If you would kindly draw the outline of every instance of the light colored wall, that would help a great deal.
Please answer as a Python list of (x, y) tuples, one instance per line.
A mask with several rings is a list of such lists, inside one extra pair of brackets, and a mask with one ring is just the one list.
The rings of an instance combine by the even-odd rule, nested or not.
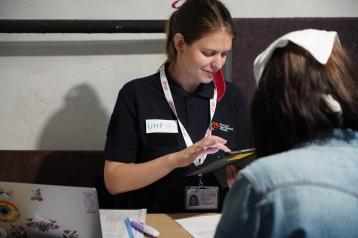
[[(173, 10), (170, 5), (175, 0), (106, 0), (102, 1), (94, 0), (59, 0), (55, 1), (43, 0), (0, 0), (0, 18), (14, 19), (76, 19), (80, 18), (89, 19), (166, 19)], [(358, 15), (358, 1), (354, 0), (257, 0), (222, 0), (228, 7), (234, 17), (353, 17)]]
[[(156, 71), (165, 58), (163, 52), (164, 34), (0, 34), (0, 149), (38, 149), (99, 150), (103, 149), (106, 130), (118, 91), (124, 83), (135, 78), (147, 75)], [(90, 0), (60, 0), (56, 1), (40, 0), (0, 0), (0, 19), (166, 19), (173, 10), (170, 6), (173, 0), (108, 0), (104, 1)], [(234, 17), (358, 17), (358, 1), (354, 0), (256, 0), (226, 0), (225, 2)]]
[(162, 34), (140, 37), (136, 35), (130, 36), (124, 39), (124, 35), (63, 35), (22, 35), (16, 34), (3, 36), (0, 45), (0, 149), (62, 149), (77, 150), (94, 149), (99, 150), (103, 149), (108, 122), (119, 90), (125, 82), (135, 78), (151, 74), (156, 71), (164, 60), (163, 49), (164, 42)]

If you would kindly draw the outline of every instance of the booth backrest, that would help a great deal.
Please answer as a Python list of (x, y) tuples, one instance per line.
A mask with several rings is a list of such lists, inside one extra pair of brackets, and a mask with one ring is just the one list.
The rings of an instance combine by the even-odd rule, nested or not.
[(102, 208), (111, 208), (111, 197), (105, 188), (103, 180), (103, 168), (104, 164), (102, 151), (53, 151), (31, 150), (2, 150), (0, 153), (0, 181), (6, 181), (43, 184), (62, 185), (71, 186), (92, 187), (96, 188), (98, 193), (100, 206)]

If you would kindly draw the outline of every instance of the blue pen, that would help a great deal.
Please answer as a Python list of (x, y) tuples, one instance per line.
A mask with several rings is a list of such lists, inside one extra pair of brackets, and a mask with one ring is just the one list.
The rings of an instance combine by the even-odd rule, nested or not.
[(131, 223), (128, 217), (126, 217), (124, 221), (126, 226), (129, 237), (130, 238), (135, 238), (133, 232), (132, 228)]

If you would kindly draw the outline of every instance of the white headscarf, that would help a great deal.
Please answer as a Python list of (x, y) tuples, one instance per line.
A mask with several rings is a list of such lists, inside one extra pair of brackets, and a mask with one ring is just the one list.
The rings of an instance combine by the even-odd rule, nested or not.
[[(254, 75), (258, 86), (260, 79), (268, 61), (270, 60), (272, 54), (276, 48), (281, 48), (286, 46), (289, 41), (303, 48), (309, 52), (317, 61), (323, 65), (327, 63), (332, 51), (334, 43), (336, 42), (340, 43), (337, 32), (333, 31), (329, 31), (310, 29), (303, 30), (291, 32), (279, 38), (272, 43), (269, 47), (256, 57), (253, 68), (254, 68)], [(342, 113), (342, 109), (338, 101), (337, 101), (329, 94), (323, 94), (322, 97), (332, 112), (340, 114)]]
[(258, 84), (266, 65), (275, 49), (285, 47), (289, 41), (303, 48), (309, 52), (318, 62), (322, 64), (326, 64), (330, 56), (335, 42), (339, 42), (338, 36), (337, 32), (333, 31), (318, 30), (312, 29), (307, 29), (303, 30), (291, 32), (279, 38), (272, 43), (269, 47), (256, 57), (253, 65), (256, 82)]

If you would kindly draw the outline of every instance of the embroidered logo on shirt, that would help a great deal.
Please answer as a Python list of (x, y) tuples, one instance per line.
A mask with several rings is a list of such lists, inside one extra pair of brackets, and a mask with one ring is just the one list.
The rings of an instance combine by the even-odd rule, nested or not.
[(214, 131), (218, 129), (225, 132), (229, 131), (233, 131), (233, 128), (226, 124), (225, 124), (218, 122), (213, 121), (212, 124), (212, 131)]

